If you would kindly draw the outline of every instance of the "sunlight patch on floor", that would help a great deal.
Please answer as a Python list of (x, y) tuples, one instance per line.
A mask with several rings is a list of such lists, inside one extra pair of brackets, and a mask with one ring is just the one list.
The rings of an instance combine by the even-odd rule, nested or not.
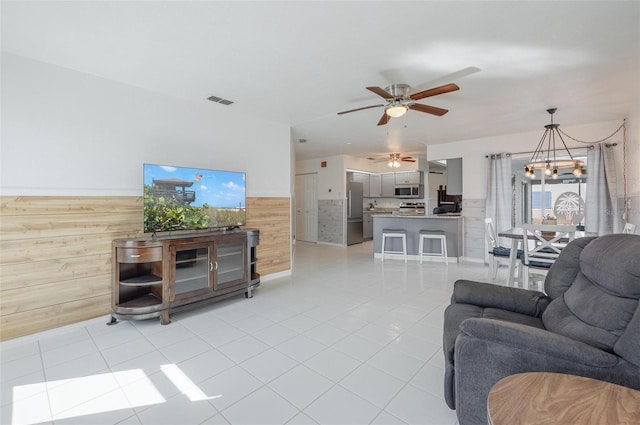
[(213, 399), (223, 397), (220, 395), (209, 397), (203, 392), (200, 389), (176, 364), (169, 364), (167, 365), (162, 365), (161, 368), (162, 372), (166, 375), (175, 386), (192, 401), (199, 401)]
[[(13, 404), (12, 423), (17, 424), (33, 424), (48, 420), (58, 420), (81, 415), (74, 408), (79, 404), (86, 402), (88, 398), (95, 394), (95, 399), (119, 388), (116, 382), (123, 380), (130, 382), (136, 381), (136, 385), (139, 390), (135, 401), (114, 397), (108, 402), (99, 403), (91, 412), (84, 411), (82, 415), (101, 413), (133, 407), (137, 407), (163, 403), (166, 401), (142, 369), (129, 370), (54, 381), (49, 381), (26, 385), (14, 386), (13, 391), (13, 398), (20, 401)], [(36, 396), (24, 397), (38, 392)]]

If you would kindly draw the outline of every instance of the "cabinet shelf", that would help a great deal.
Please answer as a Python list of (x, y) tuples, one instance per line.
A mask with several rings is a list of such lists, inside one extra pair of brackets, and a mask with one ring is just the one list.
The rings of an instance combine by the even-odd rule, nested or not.
[(157, 285), (162, 284), (162, 278), (158, 276), (151, 274), (146, 274), (122, 280), (119, 283), (126, 286), (142, 286)]
[(218, 274), (221, 275), (223, 274), (236, 272), (241, 271), (241, 272), (245, 269), (242, 267), (238, 267), (234, 268), (231, 268), (223, 270), (218, 270)]
[(123, 309), (132, 308), (141, 308), (160, 305), (162, 304), (162, 299), (152, 293), (148, 293), (137, 298), (118, 304), (117, 308), (125, 308)]
[(180, 260), (176, 260), (175, 263), (176, 265), (185, 264), (192, 264), (197, 262), (208, 261), (208, 258), (206, 257), (197, 257), (193, 258)]
[(198, 275), (187, 277), (180, 279), (175, 279), (175, 283), (183, 283), (188, 282), (193, 280), (204, 279), (208, 279), (208, 275), (206, 274), (201, 274), (203, 275)]
[(219, 258), (233, 256), (241, 255), (244, 254), (240, 251), (234, 251), (236, 252), (222, 253), (218, 253), (217, 257)]

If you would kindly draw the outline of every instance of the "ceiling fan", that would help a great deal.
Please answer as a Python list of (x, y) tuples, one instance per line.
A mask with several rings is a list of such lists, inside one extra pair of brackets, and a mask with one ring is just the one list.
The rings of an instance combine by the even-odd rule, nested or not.
[(387, 124), (391, 118), (396, 118), (405, 114), (409, 109), (434, 115), (441, 116), (447, 113), (447, 109), (416, 103), (417, 100), (450, 92), (460, 90), (456, 84), (451, 83), (411, 94), (409, 94), (411, 87), (406, 84), (394, 84), (383, 89), (379, 87), (365, 87), (369, 90), (385, 99), (388, 103), (374, 105), (338, 112), (339, 115), (372, 108), (385, 107), (385, 111), (377, 124), (378, 126)]
[(377, 158), (371, 157), (367, 159), (377, 162), (388, 162), (389, 167), (397, 168), (401, 166), (401, 162), (416, 162), (416, 159), (410, 156), (403, 156), (399, 153), (391, 153), (388, 158)]

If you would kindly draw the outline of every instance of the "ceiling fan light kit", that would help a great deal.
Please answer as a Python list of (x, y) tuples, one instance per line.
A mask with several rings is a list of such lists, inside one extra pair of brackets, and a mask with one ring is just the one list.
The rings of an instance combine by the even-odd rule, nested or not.
[[(539, 170), (547, 176), (551, 176), (554, 180), (558, 178), (558, 169), (566, 169), (573, 168), (573, 175), (577, 177), (582, 176), (584, 163), (583, 161), (574, 159), (565, 143), (559, 130), (559, 124), (554, 124), (553, 119), (553, 115), (557, 110), (557, 108), (551, 108), (546, 111), (550, 114), (551, 120), (550, 124), (545, 125), (545, 130), (529, 162), (524, 165), (524, 174), (531, 179), (535, 178), (535, 171)], [(556, 159), (556, 138), (559, 139), (569, 159)]]
[(402, 165), (401, 164), (400, 154), (396, 153), (397, 154), (390, 154), (390, 160), (387, 165), (391, 168), (398, 168)]
[(387, 100), (386, 104), (373, 105), (340, 112), (337, 113), (339, 115), (372, 108), (385, 107), (385, 111), (378, 122), (378, 126), (387, 124), (390, 118), (397, 118), (403, 116), (409, 109), (438, 116), (442, 116), (449, 111), (445, 109), (417, 103), (416, 101), (424, 98), (459, 90), (459, 88), (456, 84), (451, 83), (445, 85), (426, 90), (411, 94), (409, 94), (411, 87), (406, 84), (394, 84), (383, 89), (379, 87), (366, 87), (366, 89)]
[(400, 103), (394, 103), (386, 108), (385, 111), (387, 115), (393, 118), (397, 118), (402, 116), (407, 112), (408, 108), (404, 105)]

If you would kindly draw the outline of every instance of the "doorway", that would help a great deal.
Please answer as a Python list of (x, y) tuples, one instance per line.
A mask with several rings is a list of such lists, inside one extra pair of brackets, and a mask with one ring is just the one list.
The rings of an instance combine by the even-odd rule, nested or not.
[(295, 239), (300, 241), (317, 242), (318, 236), (318, 210), (317, 187), (317, 173), (310, 174), (295, 175), (295, 198), (296, 206), (295, 235)]

